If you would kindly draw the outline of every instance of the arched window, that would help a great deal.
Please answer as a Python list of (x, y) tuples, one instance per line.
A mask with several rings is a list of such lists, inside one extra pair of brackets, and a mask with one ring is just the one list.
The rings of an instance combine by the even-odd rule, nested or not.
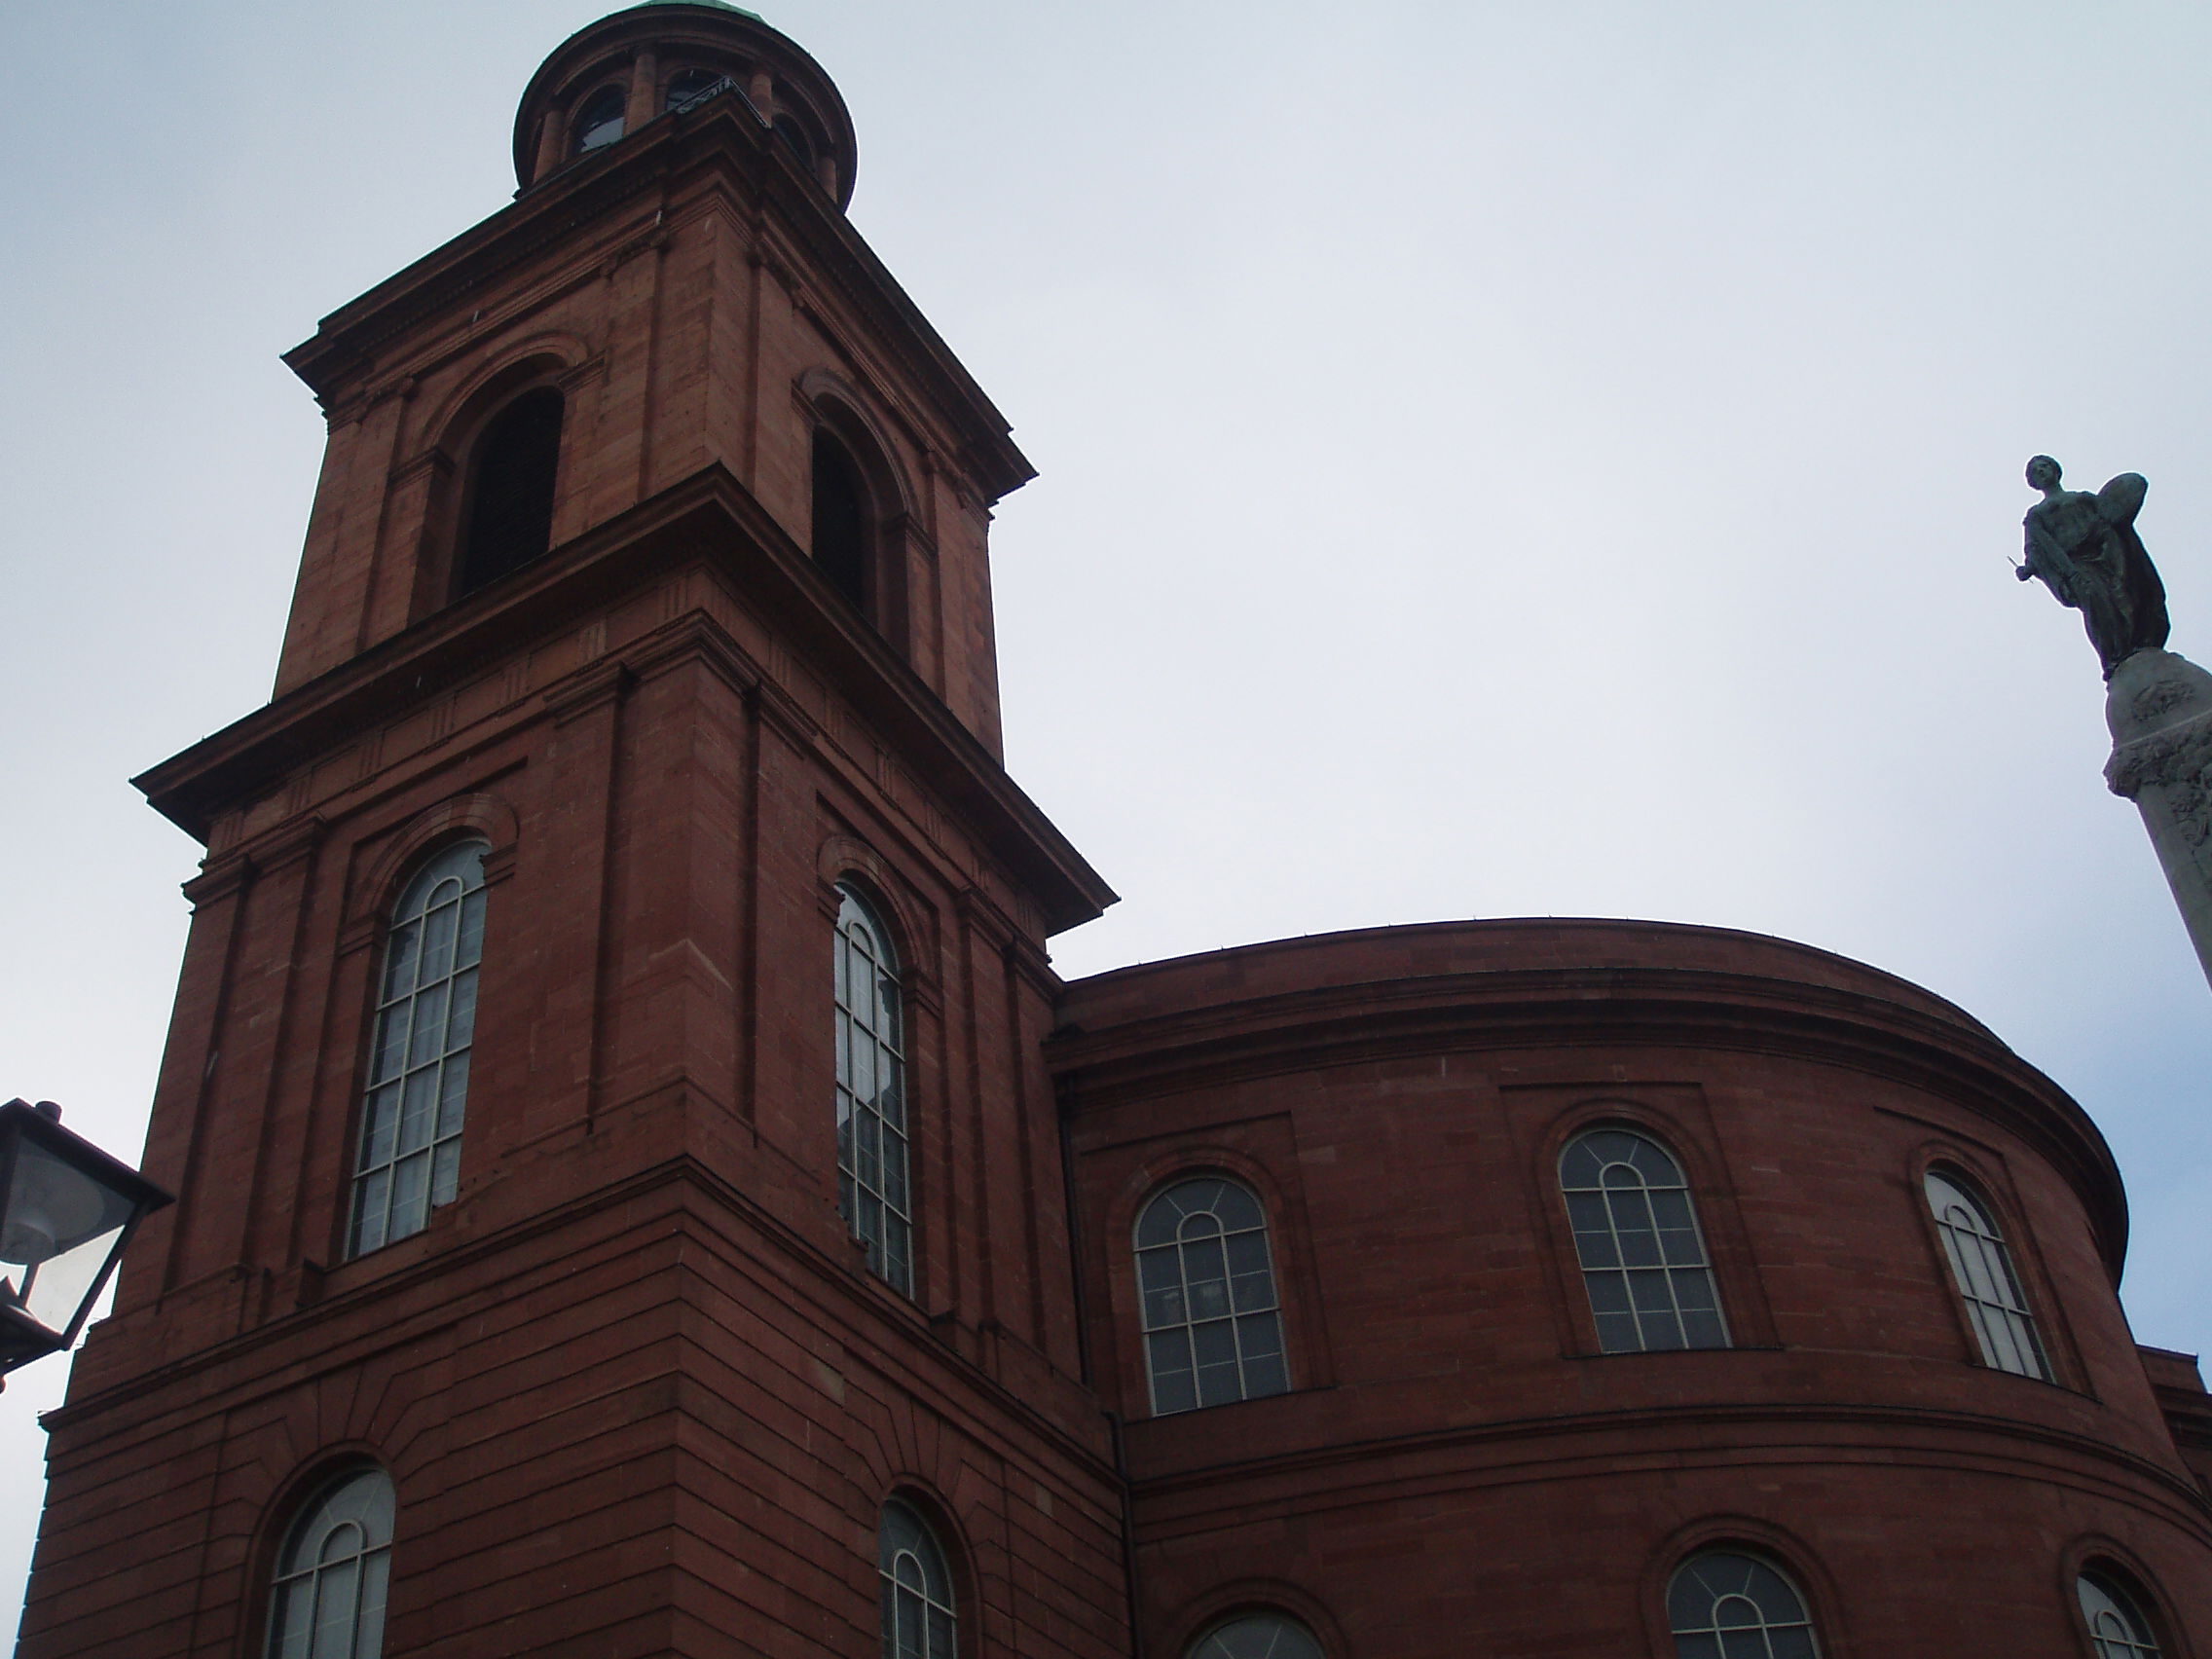
[(1703, 1552), (1677, 1570), (1669, 1589), (1668, 1611), (1678, 1659), (1817, 1659), (1821, 1648), (1802, 1595), (1781, 1570), (1758, 1558), (1725, 1549)]
[(490, 421), (477, 441), (470, 471), (465, 521), (455, 597), (466, 595), (542, 556), (550, 545), (564, 404), (560, 390), (543, 386), (518, 396)]
[(456, 1193), (485, 911), (482, 841), (453, 845), (426, 863), (405, 889), (390, 917), (364, 1099), (348, 1254), (354, 1257), (423, 1230), (431, 1207), (450, 1201)]
[(1778, 1568), (1754, 1557), (1726, 1549), (1699, 1553), (1677, 1570), (1669, 1589), (1668, 1609), (1678, 1659), (1817, 1659), (1820, 1647), (1801, 1594)]
[(1984, 1363), (1992, 1368), (2049, 1382), (2050, 1368), (2003, 1237), (1987, 1207), (1955, 1177), (1930, 1170), (1924, 1181), (1926, 1196), (1940, 1234), (1957, 1287), (1979, 1345)]
[(858, 611), (870, 615), (870, 568), (874, 536), (874, 515), (867, 485), (849, 448), (826, 426), (816, 426), (812, 443), (812, 555), (825, 577)]
[(883, 1659), (957, 1659), (957, 1612), (944, 1552), (920, 1515), (904, 1503), (894, 1499), (884, 1507), (879, 1532), (880, 1612)]
[(888, 934), (863, 900), (842, 884), (833, 969), (835, 1022), (839, 1208), (854, 1235), (866, 1243), (869, 1268), (905, 1295), (912, 1295), (912, 1231), (909, 1187), (909, 1135), (903, 1086), (903, 1006), (897, 960)]
[(395, 1510), (392, 1482), (381, 1468), (358, 1469), (337, 1480), (318, 1494), (290, 1530), (277, 1559), (272, 1594), (267, 1659), (378, 1659), (382, 1652), (390, 1547)]
[(2077, 1594), (2090, 1635), (2095, 1659), (2156, 1659), (2160, 1651), (2149, 1623), (2136, 1603), (2114, 1574), (2092, 1569), (2082, 1573), (2077, 1580)]
[(1561, 1154), (1560, 1177), (1603, 1352), (1728, 1347), (1729, 1338), (1684, 1175), (1675, 1159), (1655, 1141), (1624, 1128), (1606, 1126), (1578, 1135)]
[(1311, 1632), (1298, 1621), (1280, 1613), (1262, 1611), (1239, 1613), (1212, 1627), (1189, 1647), (1187, 1659), (1323, 1659), (1323, 1650)]
[(571, 124), (572, 153), (581, 155), (618, 141), (625, 133), (626, 93), (622, 87), (610, 84), (596, 91), (580, 105)]
[(1278, 1305), (1264, 1209), (1255, 1196), (1242, 1185), (1215, 1175), (1179, 1181), (1147, 1203), (1134, 1230), (1135, 1258), (1154, 1414), (1162, 1415), (1281, 1393), (1289, 1387)]

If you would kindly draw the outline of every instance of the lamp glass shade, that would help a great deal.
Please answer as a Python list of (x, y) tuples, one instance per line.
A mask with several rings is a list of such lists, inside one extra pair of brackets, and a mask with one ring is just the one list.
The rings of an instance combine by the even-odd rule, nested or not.
[(18, 1101), (0, 1108), (0, 1371), (70, 1345), (83, 1324), (133, 1223), (143, 1212), (167, 1198), (129, 1168)]

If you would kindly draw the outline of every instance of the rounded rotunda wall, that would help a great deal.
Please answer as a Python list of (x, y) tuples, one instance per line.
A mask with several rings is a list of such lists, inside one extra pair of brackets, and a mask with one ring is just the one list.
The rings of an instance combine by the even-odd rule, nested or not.
[[(2065, 1551), (2093, 1537), (2136, 1563), (2172, 1606), (2212, 1605), (2212, 1544), (2199, 1486), (2178, 1456), (2115, 1295), (2125, 1210), (2108, 1151), (2081, 1108), (1964, 1013), (1898, 977), (1798, 944), (1722, 930), (1641, 923), (1530, 920), (1381, 929), (1270, 943), (1119, 971), (1068, 985), (1050, 1051), (1073, 1155), (1091, 1367), (1105, 1403), (1124, 1417), (1148, 1612), (1164, 1640), (1222, 1584), (1277, 1582), (1309, 1598), (1346, 1631), (1400, 1630), (1389, 1651), (1442, 1651), (1441, 1635), (1406, 1623), (1433, 1617), (1494, 1641), (1514, 1631), (1506, 1603), (1531, 1605), (1523, 1636), (1558, 1643), (1566, 1606), (1596, 1652), (1650, 1620), (1654, 1565), (1695, 1537), (1731, 1537), (1788, 1563), (1801, 1583), (1832, 1585), (1829, 1645), (1844, 1651), (1846, 1619), (1870, 1651), (1926, 1650), (1933, 1632), (1956, 1624), (1962, 1651), (2063, 1651)], [(1193, 1176), (1227, 1176), (1256, 1196), (1267, 1216), (1290, 1387), (1283, 1393), (1156, 1415), (1135, 1224), (1155, 1196)], [(1662, 1145), (1680, 1166), (1728, 1334), (1725, 1347), (1606, 1351), (1561, 1182), (1562, 1151), (1586, 1130), (1624, 1127)], [(1932, 1168), (1974, 1189), (2007, 1240), (2050, 1376), (2012, 1375), (1986, 1362), (1924, 1192)], [(1898, 1516), (1941, 1517), (1928, 1545), (1965, 1560), (1980, 1612), (1963, 1614), (1952, 1586), (1895, 1572)], [(1423, 1554), (1479, 1567), (1411, 1607), (1403, 1564)]]

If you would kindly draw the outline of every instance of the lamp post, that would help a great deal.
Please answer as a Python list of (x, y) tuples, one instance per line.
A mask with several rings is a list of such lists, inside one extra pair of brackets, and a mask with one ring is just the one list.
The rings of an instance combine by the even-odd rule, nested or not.
[(138, 1221), (173, 1198), (133, 1170), (60, 1124), (58, 1106), (14, 1099), (0, 1106), (0, 1375), (73, 1345)]

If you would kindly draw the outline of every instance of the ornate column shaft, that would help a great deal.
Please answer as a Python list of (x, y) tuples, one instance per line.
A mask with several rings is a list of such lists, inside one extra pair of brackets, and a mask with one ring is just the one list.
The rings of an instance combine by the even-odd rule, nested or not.
[(2127, 655), (2111, 676), (2106, 718), (2116, 745), (2104, 774), (2111, 790), (2136, 802), (2208, 979), (2212, 979), (2212, 674), (2176, 654), (2153, 647)]

